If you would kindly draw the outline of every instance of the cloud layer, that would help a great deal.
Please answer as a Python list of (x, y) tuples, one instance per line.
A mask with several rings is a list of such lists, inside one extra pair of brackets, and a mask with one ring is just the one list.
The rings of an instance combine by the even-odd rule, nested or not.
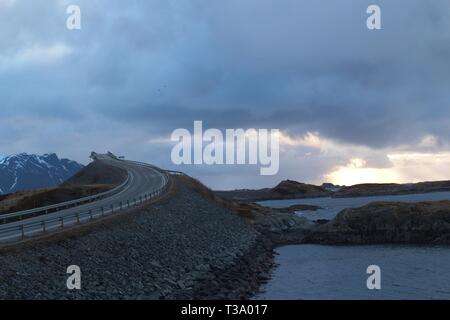
[[(54, 152), (85, 162), (91, 150), (110, 150), (167, 167), (170, 163), (170, 145), (165, 140), (175, 128), (192, 128), (193, 120), (202, 120), (206, 126), (217, 128), (279, 128), (285, 134), (280, 173), (277, 177), (258, 177), (258, 168), (210, 167), (182, 167), (217, 188), (252, 187), (275, 184), (279, 179), (287, 177), (317, 183), (333, 177), (332, 173), (347, 167), (353, 159), (363, 159), (365, 168), (397, 170), (400, 166), (389, 154), (447, 154), (450, 134), (449, 115), (450, 55), (450, 4), (445, 0), (376, 1), (382, 9), (382, 31), (369, 31), (366, 27), (366, 7), (374, 1), (357, 0), (327, 1), (270, 0), (182, 1), (152, 0), (148, 1), (82, 0), (75, 1), (82, 9), (82, 31), (70, 31), (65, 28), (66, 7), (74, 1), (18, 0), (0, 0), (0, 154), (19, 152)], [(442, 169), (446, 166), (428, 161), (426, 171), (418, 177), (406, 173), (387, 176), (400, 180), (436, 178), (450, 178), (450, 172)], [(426, 166), (418, 155), (418, 167)], [(316, 139), (316, 144), (306, 143), (312, 137)]]

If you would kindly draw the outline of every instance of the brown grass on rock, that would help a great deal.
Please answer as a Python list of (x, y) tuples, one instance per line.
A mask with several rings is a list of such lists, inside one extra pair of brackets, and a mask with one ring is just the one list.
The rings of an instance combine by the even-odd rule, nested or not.
[(73, 200), (93, 195), (107, 191), (125, 181), (127, 174), (125, 170), (108, 164), (102, 161), (94, 161), (58, 187), (18, 192), (11, 194), (4, 195), (0, 197), (0, 214), (8, 213), (42, 207)]
[(261, 206), (255, 203), (244, 202), (226, 199), (219, 196), (213, 191), (199, 181), (191, 177), (187, 176), (178, 176), (177, 178), (184, 184), (206, 198), (217, 203), (222, 206), (234, 212), (245, 219), (247, 222), (253, 223), (258, 216), (263, 215), (269, 214), (273, 211), (271, 209)]
[(85, 185), (83, 186), (78, 186), (62, 187), (42, 189), (15, 193), (7, 195), (0, 201), (0, 213), (5, 213), (14, 212), (36, 208), (42, 207), (54, 204), (73, 200), (104, 192), (112, 188), (112, 185)]
[(332, 220), (316, 229), (306, 238), (306, 242), (334, 244), (370, 244), (387, 243), (442, 244), (450, 244), (450, 201), (437, 201), (435, 202), (409, 203), (391, 202), (375, 202), (359, 208), (346, 209), (342, 211)]

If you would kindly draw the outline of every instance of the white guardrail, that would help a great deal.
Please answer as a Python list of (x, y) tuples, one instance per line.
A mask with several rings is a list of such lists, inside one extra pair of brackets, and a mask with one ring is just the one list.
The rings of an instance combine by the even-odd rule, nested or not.
[[(147, 201), (153, 200), (166, 192), (169, 186), (170, 177), (168, 173), (148, 164), (133, 162), (137, 164), (150, 167), (160, 172), (163, 177), (163, 186), (156, 190), (146, 193), (136, 198), (130, 199), (116, 203), (111, 203), (108, 207), (100, 206), (91, 210), (68, 213), (57, 217), (46, 217), (47, 214), (63, 210), (110, 197), (117, 194), (125, 189), (130, 180), (130, 174), (127, 178), (121, 185), (111, 190), (95, 195), (45, 207), (28, 210), (2, 215), (0, 217), (0, 242), (22, 239), (26, 237), (59, 229), (66, 227), (91, 221), (91, 220), (102, 217), (136, 206), (140, 205)], [(28, 221), (24, 219), (40, 216), (43, 219)], [(18, 224), (13, 226), (3, 225), (9, 222), (14, 222)]]

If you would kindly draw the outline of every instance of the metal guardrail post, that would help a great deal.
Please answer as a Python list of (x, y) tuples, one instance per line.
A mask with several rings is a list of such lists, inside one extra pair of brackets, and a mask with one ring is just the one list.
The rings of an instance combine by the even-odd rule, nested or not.
[(3, 218), (3, 223), (7, 223), (8, 219), (22, 220), (28, 217), (38, 215), (43, 213), (47, 214), (51, 212), (55, 212), (65, 208), (69, 208), (89, 202), (90, 202), (107, 197), (116, 193), (123, 189), (130, 181), (130, 175), (128, 175), (127, 179), (120, 185), (113, 189), (105, 192), (84, 198), (74, 200), (63, 203), (57, 204), (35, 209), (27, 210), (5, 214), (2, 218)]
[(93, 215), (92, 210), (89, 210), (90, 221), (91, 220), (93, 219)]
[(62, 217), (60, 218), (61, 222), (61, 226), (63, 229), (64, 225), (64, 217)]
[(43, 231), (45, 234), (46, 230), (46, 224), (45, 219), (44, 221), (42, 221)]
[(23, 223), (21, 226), (21, 235), (22, 241), (25, 237), (25, 231)]
[(101, 215), (104, 216), (104, 208), (102, 205), (101, 210)]
[(76, 215), (77, 219), (77, 222), (79, 225), (80, 221), (80, 216), (78, 211)]
[(112, 203), (110, 207), (111, 207), (111, 214), (115, 213), (114, 212), (114, 206)]

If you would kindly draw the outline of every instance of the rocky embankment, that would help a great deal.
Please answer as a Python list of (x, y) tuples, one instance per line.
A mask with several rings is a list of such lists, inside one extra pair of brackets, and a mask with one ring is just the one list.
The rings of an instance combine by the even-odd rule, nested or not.
[(407, 203), (389, 203), (385, 202), (373, 203), (360, 208), (342, 210), (332, 221), (315, 228), (305, 237), (304, 242), (310, 243), (331, 244), (443, 244), (450, 244), (450, 201), (441, 201), (437, 202)]
[[(265, 208), (248, 204), (239, 209), (240, 204), (217, 201), (210, 192), (188, 177), (176, 177), (171, 195), (155, 203), (77, 228), (10, 247), (0, 248), (0, 299), (7, 299), (230, 299), (250, 298), (259, 288), (260, 284), (268, 278), (273, 265), (273, 248), (277, 241), (284, 241), (275, 234), (289, 234), (291, 230), (298, 237), (301, 227), (306, 221), (291, 214), (271, 215)], [(66, 287), (68, 265), (79, 265), (82, 273), (82, 290), (69, 291)]]

